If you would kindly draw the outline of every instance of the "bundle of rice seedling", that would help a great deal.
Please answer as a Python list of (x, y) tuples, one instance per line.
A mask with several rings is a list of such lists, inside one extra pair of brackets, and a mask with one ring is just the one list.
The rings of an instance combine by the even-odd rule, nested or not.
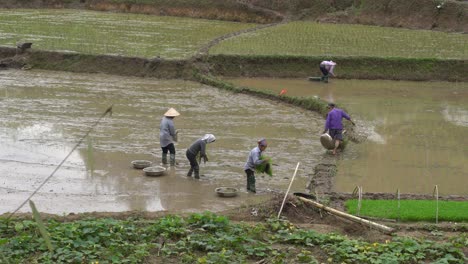
[(255, 169), (256, 172), (259, 173), (265, 173), (269, 175), (269, 176), (273, 176), (272, 173), (272, 163), (271, 158), (265, 155), (262, 155), (260, 158), (260, 160), (267, 160), (267, 162), (256, 166)]

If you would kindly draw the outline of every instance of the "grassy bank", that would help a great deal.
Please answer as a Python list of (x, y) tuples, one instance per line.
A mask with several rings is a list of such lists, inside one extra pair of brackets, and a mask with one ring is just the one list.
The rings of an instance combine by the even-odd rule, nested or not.
[[(170, 60), (148, 59), (132, 57), (125, 57), (105, 55), (90, 55), (74, 53), (53, 52), (41, 51), (28, 52), (24, 57), (21, 57), (21, 61), (26, 63), (26, 68), (63, 71), (91, 73), (101, 73), (126, 76), (151, 77), (165, 79), (186, 79), (191, 78), (193, 70), (186, 60)], [(4, 48), (0, 48), (0, 50), (7, 50)], [(0, 51), (0, 54), (4, 53)]]
[[(63, 52), (41, 51), (33, 50), (27, 52), (21, 61), (27, 64), (29, 68), (70, 71), (75, 72), (102, 73), (130, 76), (142, 76), (161, 78), (169, 78), (200, 79), (192, 73), (199, 67), (209, 70), (212, 75), (235, 77), (243, 76), (248, 77), (265, 77), (306, 78), (310, 76), (321, 76), (318, 66), (322, 58), (316, 57), (268, 56), (233, 56), (219, 55), (200, 58), (195, 62), (187, 60), (170, 60), (104, 55), (98, 55)], [(466, 62), (461, 60), (413, 59), (390, 59), (347, 57), (333, 57), (332, 59), (338, 63), (337, 73), (339, 78), (358, 79), (380, 79), (428, 81), (432, 80), (445, 81), (457, 81), (464, 82), (468, 81), (468, 77), (465, 73), (466, 67)], [(15, 48), (0, 47), (0, 61), (15, 55)]]
[(284, 220), (270, 219), (256, 224), (236, 223), (225, 217), (206, 212), (202, 214), (193, 214), (187, 217), (167, 216), (156, 219), (131, 218), (124, 220), (105, 218), (92, 218), (80, 220), (61, 222), (51, 219), (44, 222), (53, 249), (48, 249), (43, 238), (39, 233), (37, 223), (29, 220), (10, 220), (0, 219), (0, 261), (8, 263), (184, 263), (317, 263), (408, 263), (462, 263), (466, 260), (461, 250), (465, 245), (466, 234), (461, 234), (444, 243), (396, 236), (384, 242), (367, 242), (332, 233), (328, 234), (321, 234), (312, 230), (302, 229)]
[(195, 71), (194, 78), (198, 81), (205, 84), (233, 92), (240, 93), (244, 93), (254, 95), (259, 97), (266, 98), (273, 100), (277, 100), (301, 107), (308, 110), (314, 111), (319, 113), (325, 117), (328, 111), (327, 108), (327, 102), (324, 101), (318, 98), (314, 98), (294, 97), (283, 95), (280, 96), (265, 90), (260, 90), (252, 88), (246, 87), (239, 87), (232, 84), (219, 79), (214, 76), (207, 75), (199, 72), (200, 71)]
[[(336, 71), (339, 78), (362, 79), (416, 80), (421, 81), (434, 80), (457, 81), (468, 82), (468, 77), (466, 74), (466, 60), (414, 59), (400, 58), (345, 57), (326, 57), (338, 63)], [(208, 62), (212, 65), (212, 74), (235, 77), (241, 76), (252, 77), (294, 77), (305, 78), (309, 76), (321, 76), (318, 66), (325, 57), (287, 56), (258, 56), (254, 55), (250, 56), (230, 55), (213, 55), (208, 58)]]

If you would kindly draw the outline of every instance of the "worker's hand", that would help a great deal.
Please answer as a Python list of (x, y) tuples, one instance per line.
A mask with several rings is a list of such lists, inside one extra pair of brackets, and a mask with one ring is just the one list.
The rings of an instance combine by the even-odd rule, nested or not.
[(353, 125), (354, 127), (356, 125), (352, 120), (351, 122)]
[(203, 160), (205, 164), (208, 160), (208, 157), (205, 155), (204, 154), (203, 159)]
[(178, 128), (175, 132), (176, 136), (179, 132), (179, 131)]

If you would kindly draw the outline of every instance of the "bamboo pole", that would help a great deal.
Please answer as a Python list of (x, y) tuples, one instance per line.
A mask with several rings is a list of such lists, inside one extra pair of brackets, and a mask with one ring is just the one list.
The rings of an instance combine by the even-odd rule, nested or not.
[(394, 229), (365, 219), (348, 214), (332, 208), (326, 206), (314, 201), (301, 197), (296, 197), (299, 199), (304, 202), (312, 205), (316, 207), (324, 210), (334, 215), (339, 216), (344, 218), (364, 225), (368, 225), (375, 228), (380, 231), (387, 234), (390, 234), (394, 232)]
[(298, 162), (294, 173), (288, 188), (286, 192), (281, 206), (279, 211), (277, 219), (278, 218), (280, 218), (281, 213), (286, 199), (292, 185), (294, 179), (296, 175), (298, 168), (300, 164), (299, 162)]

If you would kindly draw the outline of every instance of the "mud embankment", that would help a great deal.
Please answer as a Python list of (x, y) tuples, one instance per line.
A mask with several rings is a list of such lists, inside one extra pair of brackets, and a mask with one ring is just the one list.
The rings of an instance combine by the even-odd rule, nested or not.
[(150, 59), (131, 57), (126, 57), (107, 55), (89, 55), (85, 54), (29, 50), (21, 54), (16, 54), (16, 49), (10, 48), (0, 47), (0, 68), (15, 68), (36, 69), (90, 73), (101, 73), (126, 76), (147, 77), (166, 79), (190, 79), (193, 71), (191, 64), (186, 60), (166, 60), (158, 58)]
[[(50, 70), (93, 73), (102, 73), (129, 76), (162, 78), (167, 79), (173, 78), (192, 79), (194, 70), (199, 70), (205, 74), (234, 77), (244, 76), (253, 77), (305, 78), (314, 74), (320, 74), (317, 67), (322, 58), (316, 57), (268, 56), (232, 56), (228, 55), (200, 56), (185, 60), (167, 60), (160, 58), (147, 59), (143, 58), (106, 55), (93, 55), (65, 52), (44, 51), (31, 49), (20, 55), (16, 55), (16, 48), (0, 47), (0, 68), (10, 67), (17, 68), (23, 67)], [(464, 82), (468, 81), (466, 73), (466, 60), (415, 59), (397, 58), (393, 59), (362, 57), (334, 57), (332, 60), (340, 62), (340, 78), (347, 79), (377, 79), (423, 81), (455, 81)]]
[[(466, 60), (460, 60), (417, 59), (405, 58), (385, 58), (363, 57), (333, 57), (332, 60), (339, 62), (340, 70), (340, 74), (339, 78), (350, 79), (376, 79), (399, 80), (426, 81), (434, 80), (445, 81), (468, 81), (468, 77), (466, 74)], [(237, 77), (239, 76), (252, 77), (269, 77), (300, 78), (309, 76), (314, 73), (319, 74), (318, 67), (323, 57), (275, 56), (255, 56), (215, 55), (208, 58), (209, 65), (212, 65), (213, 74), (218, 75)]]

